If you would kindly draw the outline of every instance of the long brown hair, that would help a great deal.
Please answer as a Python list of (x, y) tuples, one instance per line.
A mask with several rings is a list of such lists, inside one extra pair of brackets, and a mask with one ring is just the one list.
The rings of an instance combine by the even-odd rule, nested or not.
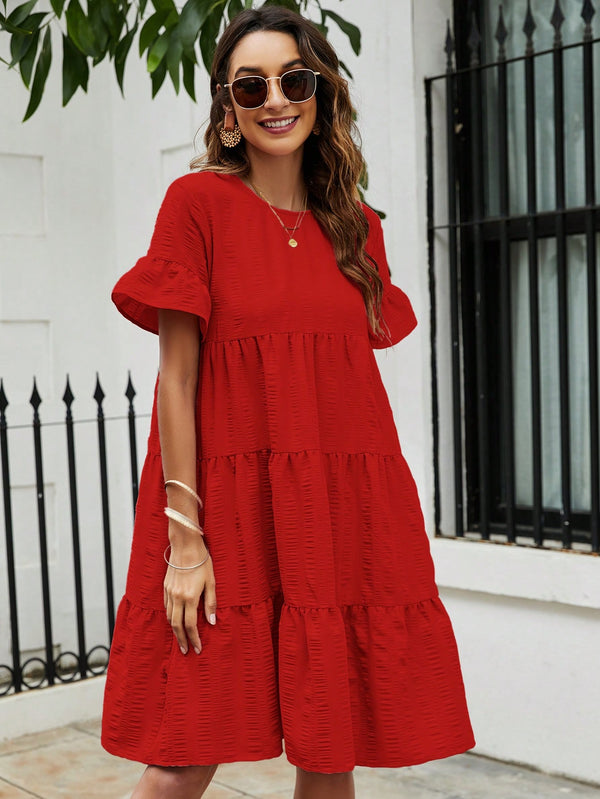
[(295, 38), (301, 58), (307, 67), (321, 73), (316, 90), (318, 135), (311, 134), (304, 147), (303, 170), (308, 193), (308, 206), (331, 241), (339, 269), (358, 286), (363, 296), (370, 325), (376, 335), (381, 334), (380, 318), (383, 286), (375, 260), (364, 250), (370, 226), (360, 204), (357, 185), (365, 167), (359, 144), (360, 138), (354, 120), (354, 111), (350, 98), (347, 81), (341, 76), (336, 53), (316, 26), (298, 14), (282, 7), (271, 6), (266, 8), (244, 10), (235, 17), (222, 34), (216, 49), (211, 70), (211, 94), (213, 98), (208, 126), (205, 133), (206, 154), (191, 161), (191, 168), (247, 176), (251, 169), (243, 144), (233, 148), (224, 148), (218, 135), (224, 121), (224, 104), (229, 105), (231, 101), (226, 88), (231, 54), (241, 39), (248, 34), (257, 31), (274, 31), (288, 33)]

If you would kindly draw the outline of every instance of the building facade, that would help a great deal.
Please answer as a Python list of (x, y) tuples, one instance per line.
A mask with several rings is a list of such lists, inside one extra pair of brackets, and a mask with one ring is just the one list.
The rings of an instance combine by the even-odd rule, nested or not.
[[(558, 317), (540, 326), (541, 410), (541, 492), (534, 473), (535, 445), (530, 445), (536, 414), (531, 412), (531, 317), (521, 308), (529, 287), (519, 283), (528, 266), (527, 126), (523, 60), (507, 76), (506, 117), (499, 113), (502, 83), (497, 66), (472, 80), (467, 68), (497, 61), (498, 3), (439, 0), (345, 0), (343, 13), (363, 30), (363, 52), (357, 59), (340, 35), (333, 40), (354, 75), (352, 87), (370, 173), (369, 202), (387, 213), (384, 228), (393, 281), (410, 295), (420, 324), (401, 345), (377, 353), (404, 451), (418, 484), (441, 593), (455, 626), (479, 753), (600, 783), (597, 748), (600, 689), (594, 669), (600, 655), (600, 584), (592, 540), (594, 481), (589, 370), (560, 351), (562, 329)], [(79, 94), (65, 110), (60, 107), (60, 69), (51, 74), (40, 111), (21, 125), (27, 98), (17, 74), (0, 73), (0, 371), (8, 401), (12, 508), (22, 657), (40, 656), (44, 639), (30, 395), (35, 374), (43, 423), (64, 419), (63, 394), (67, 372), (76, 398), (80, 521), (84, 572), (83, 594), (89, 642), (107, 643), (104, 576), (94, 565), (102, 559), (102, 513), (94, 429), (82, 421), (96, 418), (95, 380), (101, 376), (106, 417), (123, 416), (128, 370), (135, 381), (140, 461), (157, 366), (157, 341), (121, 319), (110, 303), (111, 285), (146, 250), (163, 192), (200, 148), (209, 108), (207, 78), (198, 80), (198, 104), (165, 88), (152, 102), (148, 77), (132, 54), (122, 99), (108, 64), (93, 71), (88, 95)], [(554, 135), (543, 126), (554, 113), (551, 52), (536, 70), (538, 211), (548, 214), (534, 231), (542, 283), (562, 246), (574, 270), (559, 306), (569, 308), (570, 341), (574, 352), (589, 331), (588, 243), (597, 236), (598, 214), (567, 219), (562, 239), (556, 237), (556, 183), (545, 177), (556, 169)], [(45, 425), (44, 476), (54, 635), (58, 653), (75, 648), (68, 476), (63, 432)], [(123, 589), (132, 522), (128, 444), (116, 422), (107, 428), (114, 592), (118, 599)], [(573, 99), (584, 74), (565, 72), (567, 172), (585, 156), (585, 109)], [(522, 32), (529, 4), (516, 0), (504, 3), (507, 59), (524, 54), (528, 39)], [(554, 2), (539, 0), (529, 7), (538, 26), (532, 39), (539, 51), (553, 13)], [(583, 41), (582, 2), (561, 3), (571, 41)], [(584, 171), (566, 180), (564, 199), (574, 208), (586, 206)], [(564, 540), (565, 470), (552, 467), (562, 455), (569, 460), (570, 517), (577, 534)], [(473, 304), (488, 264), (497, 281), (486, 284), (488, 315), (483, 325)], [(558, 283), (551, 275), (540, 290), (543, 302), (559, 307)], [(494, 321), (507, 332), (511, 360), (489, 332)], [(560, 426), (565, 367), (572, 406)], [(508, 297), (513, 314), (491, 313), (495, 297)], [(7, 592), (4, 551), (0, 548), (0, 592)], [(599, 87), (600, 48), (593, 46), (592, 69)], [(1, 600), (0, 626), (9, 629), (9, 605)], [(445, 78), (448, 58), (466, 77)], [(544, 533), (536, 543), (534, 527), (536, 506)], [(448, 19), (456, 47), (444, 49)], [(558, 346), (543, 349), (547, 328)], [(486, 381), (478, 380), (477, 364), (486, 363)], [(510, 391), (502, 393), (507, 373), (515, 378)], [(483, 178), (469, 159), (476, 150)], [(9, 704), (13, 697), (0, 698), (0, 717)], [(513, 277), (509, 287), (500, 282), (503, 271)], [(479, 37), (471, 40), (473, 12)], [(0, 662), (9, 662), (9, 649), (0, 653)], [(565, 451), (565, 423), (571, 436)]]

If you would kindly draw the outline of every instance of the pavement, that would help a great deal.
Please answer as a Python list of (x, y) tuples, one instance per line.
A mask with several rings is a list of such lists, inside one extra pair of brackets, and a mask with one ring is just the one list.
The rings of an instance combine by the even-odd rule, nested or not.
[[(128, 799), (143, 769), (142, 765), (110, 756), (100, 746), (100, 722), (95, 721), (74, 724), (61, 728), (0, 743), (0, 799)], [(355, 770), (356, 799), (600, 799), (600, 788), (555, 777), (471, 754), (457, 756), (403, 769), (372, 769), (358, 766)], [(292, 799), (295, 771), (283, 754), (280, 758), (253, 763), (224, 764), (220, 766), (210, 787), (204, 795), (205, 799)]]

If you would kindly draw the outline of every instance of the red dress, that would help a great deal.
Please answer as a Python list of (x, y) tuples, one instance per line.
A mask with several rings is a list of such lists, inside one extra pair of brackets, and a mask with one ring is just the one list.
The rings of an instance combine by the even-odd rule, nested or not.
[[(182, 656), (163, 609), (164, 551), (168, 543), (162, 468), (155, 404), (141, 482), (126, 590), (118, 611), (105, 692), (102, 744), (110, 753), (150, 764), (176, 766), (267, 759), (285, 752), (290, 762), (312, 772), (350, 771), (355, 765), (399, 767), (460, 753), (474, 746), (453, 630), (434, 581), (434, 570), (415, 483), (402, 454), (392, 413), (372, 349), (397, 344), (417, 324), (407, 296), (390, 282), (380, 220), (365, 206), (370, 228), (367, 250), (377, 261), (384, 284), (383, 314), (390, 331), (387, 340), (376, 340), (369, 329), (362, 293), (338, 268), (330, 242), (309, 211), (297, 233), (298, 247), (294, 250), (268, 206), (237, 177), (194, 172), (173, 182), (161, 207), (148, 254), (117, 282), (112, 297), (122, 315), (149, 331), (157, 332), (157, 308), (176, 309), (198, 315), (202, 337), (197, 405), (197, 486), (205, 505), (200, 518), (213, 559), (218, 603), (216, 627), (197, 615), (203, 651)], [(294, 225), (298, 214), (279, 210), (284, 223)]]

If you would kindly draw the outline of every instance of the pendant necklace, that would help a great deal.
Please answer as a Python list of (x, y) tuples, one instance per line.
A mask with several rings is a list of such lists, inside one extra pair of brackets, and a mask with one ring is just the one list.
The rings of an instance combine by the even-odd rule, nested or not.
[(299, 229), (306, 214), (307, 210), (307, 196), (305, 193), (303, 207), (298, 214), (295, 225), (292, 228), (285, 225), (281, 218), (265, 195), (252, 183), (250, 184), (256, 193), (266, 202), (270, 209), (277, 219), (288, 237), (288, 245), (294, 249), (299, 245), (293, 234)]

